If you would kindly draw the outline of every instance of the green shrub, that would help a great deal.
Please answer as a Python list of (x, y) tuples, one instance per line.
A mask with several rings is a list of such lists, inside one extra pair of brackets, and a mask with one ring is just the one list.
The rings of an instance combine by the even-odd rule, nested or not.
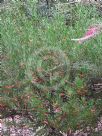
[(4, 118), (15, 110), (16, 113), (21, 113), (25, 116), (26, 112), (28, 117), (34, 119), (39, 122), (39, 126), (44, 126), (48, 128), (52, 127), (57, 129), (58, 131), (67, 132), (70, 130), (74, 131), (78, 129), (85, 128), (90, 125), (94, 127), (100, 115), (102, 107), (101, 99), (99, 98), (90, 97), (91, 90), (88, 90), (87, 86), (87, 82), (90, 77), (102, 77), (102, 64), (99, 62), (102, 62), (102, 45), (101, 34), (95, 38), (85, 42), (84, 44), (80, 45), (78, 43), (70, 41), (72, 38), (81, 37), (85, 32), (89, 26), (95, 23), (102, 21), (98, 16), (94, 7), (88, 8), (83, 6), (77, 5), (76, 8), (77, 19), (74, 26), (70, 25), (66, 27), (64, 20), (64, 16), (57, 13), (51, 21), (49, 18), (39, 18), (35, 12), (34, 15), (29, 21), (22, 10), (18, 7), (12, 9), (7, 10), (1, 14), (2, 19), (1, 24), (1, 42), (2, 48), (1, 61), (2, 65), (1, 70), (1, 76), (2, 80), (1, 85), (2, 87), (0, 95), (0, 110), (1, 118)]

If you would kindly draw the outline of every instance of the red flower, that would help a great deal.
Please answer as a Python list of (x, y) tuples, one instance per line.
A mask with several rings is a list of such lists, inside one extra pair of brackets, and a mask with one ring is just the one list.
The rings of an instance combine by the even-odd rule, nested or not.
[(76, 41), (80, 44), (81, 44), (89, 39), (94, 37), (101, 32), (102, 28), (102, 25), (94, 25), (96, 26), (92, 26), (88, 28), (88, 30), (82, 38), (75, 39), (71, 39), (72, 41)]

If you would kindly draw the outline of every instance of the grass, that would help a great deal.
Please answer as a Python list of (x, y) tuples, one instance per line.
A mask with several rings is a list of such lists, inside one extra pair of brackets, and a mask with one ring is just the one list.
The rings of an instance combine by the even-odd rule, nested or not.
[[(60, 92), (62, 91), (62, 85), (69, 95), (73, 94), (74, 90), (65, 84), (66, 79), (68, 83), (72, 80), (77, 84), (77, 88), (82, 88), (90, 77), (102, 77), (102, 38), (101, 34), (94, 38), (88, 41), (81, 45), (75, 42), (71, 41), (71, 39), (83, 36), (89, 26), (102, 21), (102, 18), (98, 16), (97, 12), (95, 7), (88, 7), (80, 5), (77, 5), (75, 9), (75, 19), (73, 18), (71, 19), (75, 22), (73, 26), (73, 22), (68, 26), (65, 25), (64, 15), (56, 13), (54, 18), (50, 19), (45, 17), (41, 18), (34, 12), (33, 18), (29, 19), (25, 16), (24, 12), (20, 6), (20, 5), (14, 9), (7, 10), (1, 14), (2, 19), (1, 22), (1, 35), (2, 57), (2, 67), (1, 76), (2, 80), (1, 84), (3, 88), (7, 87), (1, 91), (2, 98), (1, 103), (7, 103), (11, 108), (15, 107), (15, 105), (12, 98), (15, 98), (15, 96), (21, 96), (26, 98), (26, 94), (27, 96), (33, 95), (32, 91), (32, 87), (29, 87), (29, 83), (33, 83), (36, 87), (48, 92), (45, 97), (50, 98), (48, 90), (53, 88)], [(61, 105), (64, 112), (69, 107), (69, 114), (73, 108), (71, 104), (75, 107), (79, 107), (77, 99), (73, 103), (73, 98), (68, 105)], [(89, 118), (85, 121), (87, 122), (91, 120), (91, 115), (88, 114), (89, 109), (87, 109), (84, 115), (79, 115), (77, 119), (84, 119), (84, 116)], [(81, 72), (84, 76), (84, 79), (79, 79), (79, 75)], [(16, 86), (16, 89), (13, 90), (13, 92), (7, 89), (13, 88), (12, 85)], [(71, 114), (70, 116), (72, 120), (69, 125), (71, 126), (73, 122), (73, 118)], [(32, 104), (39, 105), (39, 101)], [(57, 100), (61, 104), (57, 96)], [(75, 109), (77, 115), (77, 111), (78, 112), (76, 108)], [(37, 95), (36, 91), (34, 95)], [(43, 116), (41, 116), (42, 121)], [(73, 115), (75, 114), (73, 111)], [(91, 101), (88, 102), (91, 103)]]
[[(26, 65), (27, 63), (28, 58), (34, 57), (31, 54), (44, 47), (47, 48), (51, 47), (57, 48), (63, 51), (71, 62), (83, 62), (81, 63), (88, 62), (90, 66), (92, 64), (101, 69), (102, 65), (100, 64), (102, 57), (101, 53), (102, 51), (101, 44), (102, 46), (101, 34), (95, 38), (90, 40), (91, 41), (86, 42), (82, 45), (78, 45), (78, 43), (74, 42), (71, 41), (72, 38), (81, 37), (85, 32), (88, 27), (89, 26), (97, 22), (101, 22), (101, 18), (99, 18), (95, 10), (95, 8), (90, 9), (86, 7), (77, 6), (76, 10), (77, 14), (77, 20), (73, 20), (75, 21), (75, 25), (73, 27), (71, 26), (66, 27), (65, 25), (65, 21), (63, 17), (63, 15), (57, 15), (53, 20), (49, 20), (45, 18), (39, 18), (36, 16), (32, 18), (34, 19), (28, 20), (27, 18), (19, 9), (15, 9), (15, 12), (10, 11), (6, 11), (6, 12), (2, 14), (1, 30), (2, 42), (2, 52), (4, 59), (5, 57), (7, 58), (6, 65), (10, 65), (8, 67), (8, 69), (7, 66), (3, 66), (6, 67), (5, 72), (10, 76), (14, 76), (9, 78), (15, 78), (16, 79), (20, 78), (19, 74), (22, 70), (20, 69), (20, 65)], [(99, 69), (99, 74), (102, 74), (100, 70)]]

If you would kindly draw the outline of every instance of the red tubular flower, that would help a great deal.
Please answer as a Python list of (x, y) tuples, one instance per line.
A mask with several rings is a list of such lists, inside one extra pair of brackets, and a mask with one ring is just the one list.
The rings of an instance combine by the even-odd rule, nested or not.
[(99, 24), (99, 25), (92, 26), (88, 28), (88, 30), (82, 38), (71, 39), (72, 41), (76, 41), (80, 44), (81, 44), (86, 41), (94, 37), (100, 33), (102, 29), (102, 25)]

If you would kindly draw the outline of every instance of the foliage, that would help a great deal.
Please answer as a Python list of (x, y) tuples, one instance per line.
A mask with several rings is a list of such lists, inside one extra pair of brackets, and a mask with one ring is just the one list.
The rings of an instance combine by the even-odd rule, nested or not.
[(84, 129), (88, 126), (95, 126), (97, 121), (101, 114), (102, 110), (102, 104), (100, 94), (97, 98), (93, 96), (92, 90), (88, 90), (87, 81), (92, 77), (102, 77), (102, 64), (99, 63), (102, 62), (102, 45), (101, 34), (95, 38), (85, 42), (83, 45), (80, 45), (71, 41), (71, 38), (77, 37), (81, 37), (86, 30), (88, 26), (98, 22), (102, 21), (102, 18), (99, 17), (96, 11), (95, 7), (86, 7), (81, 5), (76, 5), (75, 9), (77, 16), (77, 20), (72, 20), (75, 21), (74, 26), (70, 24), (66, 26), (65, 21), (64, 15), (62, 14), (55, 13), (53, 18), (39, 18), (36, 13), (34, 9), (32, 18), (28, 19), (24, 11), (21, 6), (21, 3), (18, 2), (16, 6), (12, 9), (7, 10), (1, 14), (2, 19), (1, 24), (1, 42), (2, 47), (1, 62), (2, 65), (1, 70), (1, 76), (2, 80), (1, 85), (2, 87), (0, 93), (0, 118), (18, 115), (24, 115), (29, 118), (30, 121), (36, 124), (36, 123), (45, 128), (55, 129), (60, 132), (60, 131), (68, 133), (70, 130), (74, 131), (78, 129)]

